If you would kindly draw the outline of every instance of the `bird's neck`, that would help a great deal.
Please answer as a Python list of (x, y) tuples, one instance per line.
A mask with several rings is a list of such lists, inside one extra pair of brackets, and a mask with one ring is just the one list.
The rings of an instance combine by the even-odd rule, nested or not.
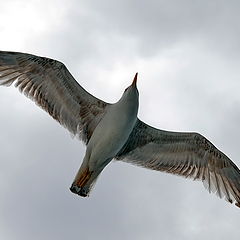
[(118, 109), (123, 113), (134, 116), (137, 116), (139, 104), (138, 97), (124, 96), (126, 97), (123, 97), (115, 104), (117, 109)]

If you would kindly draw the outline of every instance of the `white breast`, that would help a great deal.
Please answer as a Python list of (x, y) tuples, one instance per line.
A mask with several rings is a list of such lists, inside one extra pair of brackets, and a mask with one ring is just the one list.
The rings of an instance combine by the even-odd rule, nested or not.
[(96, 128), (91, 138), (87, 147), (87, 151), (91, 151), (91, 159), (94, 161), (105, 160), (114, 157), (120, 150), (128, 138), (135, 124), (137, 117), (137, 112), (138, 106), (129, 105), (123, 102), (118, 102), (118, 103), (111, 105), (107, 111), (106, 114)]

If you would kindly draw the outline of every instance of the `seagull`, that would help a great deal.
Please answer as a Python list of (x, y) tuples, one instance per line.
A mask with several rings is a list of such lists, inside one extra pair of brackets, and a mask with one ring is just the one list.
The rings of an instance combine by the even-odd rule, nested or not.
[(130, 86), (126, 88), (120, 99), (116, 103), (111, 104), (96, 98), (79, 85), (63, 63), (49, 58), (24, 53), (0, 51), (0, 85), (9, 86), (14, 83), (19, 90), (52, 116), (57, 121), (86, 144), (86, 151), (82, 163), (70, 188), (70, 191), (83, 197), (89, 196), (91, 190), (99, 175), (108, 164), (114, 159), (150, 169), (174, 174), (195, 180), (201, 180), (209, 192), (214, 192), (221, 198), (240, 207), (240, 170), (228, 157), (203, 136), (194, 132), (172, 132), (154, 128), (145, 123), (138, 118), (139, 95), (137, 87), (137, 72)]

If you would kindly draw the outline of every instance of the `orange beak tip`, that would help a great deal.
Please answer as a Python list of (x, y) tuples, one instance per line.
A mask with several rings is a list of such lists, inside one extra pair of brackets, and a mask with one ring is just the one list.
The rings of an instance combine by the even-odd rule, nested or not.
[(138, 72), (137, 72), (134, 77), (132, 84), (133, 85), (135, 85), (136, 86), (138, 74)]

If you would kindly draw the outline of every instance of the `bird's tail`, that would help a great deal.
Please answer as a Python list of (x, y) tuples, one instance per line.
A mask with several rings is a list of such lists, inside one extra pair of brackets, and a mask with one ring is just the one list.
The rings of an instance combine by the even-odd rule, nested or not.
[(81, 196), (84, 197), (88, 196), (91, 188), (90, 187), (88, 183), (91, 177), (93, 172), (89, 171), (89, 168), (87, 168), (83, 171), (79, 171), (71, 187), (70, 188), (71, 192), (72, 192)]

